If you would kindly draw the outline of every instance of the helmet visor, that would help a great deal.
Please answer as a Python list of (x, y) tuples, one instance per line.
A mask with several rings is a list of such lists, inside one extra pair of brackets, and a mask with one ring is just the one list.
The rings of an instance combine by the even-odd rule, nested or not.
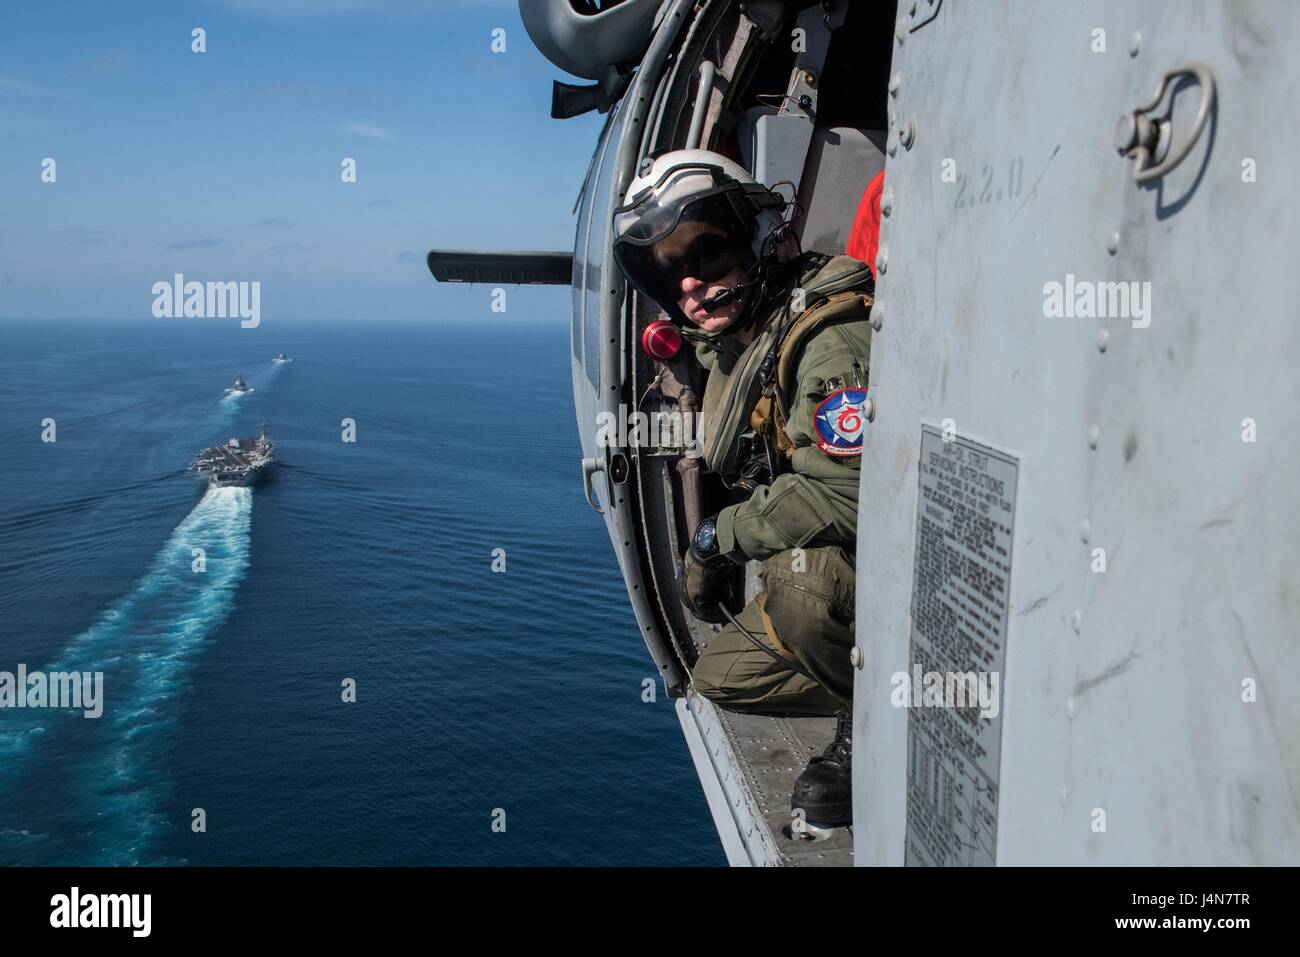
[(687, 201), (662, 207), (652, 194), (639, 203), (617, 210), (613, 221), (616, 238), (612, 252), (631, 285), (672, 313), (682, 295), (681, 282), (688, 276), (706, 284), (718, 280), (738, 269), (748, 271), (754, 263), (753, 243), (755, 227), (753, 217), (743, 217), (735, 207), (740, 191), (733, 186), (716, 189)]

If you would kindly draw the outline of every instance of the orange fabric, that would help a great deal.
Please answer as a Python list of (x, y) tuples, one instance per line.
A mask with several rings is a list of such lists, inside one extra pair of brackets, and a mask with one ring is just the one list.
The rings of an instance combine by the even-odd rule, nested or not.
[(861, 199), (847, 243), (846, 254), (869, 265), (874, 275), (878, 244), (881, 213), (880, 208), (883, 189), (884, 173), (882, 169), (869, 183)]

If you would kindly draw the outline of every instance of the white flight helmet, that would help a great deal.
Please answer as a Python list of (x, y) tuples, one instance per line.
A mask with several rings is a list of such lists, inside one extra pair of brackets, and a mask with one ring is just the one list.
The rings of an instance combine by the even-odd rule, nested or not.
[(746, 280), (728, 292), (732, 301), (762, 282), (765, 268), (775, 262), (777, 239), (788, 201), (756, 180), (739, 164), (717, 153), (701, 149), (684, 149), (663, 154), (648, 164), (627, 188), (627, 202), (613, 213), (613, 255), (630, 283), (666, 311), (679, 325), (687, 322), (679, 307), (681, 280), (688, 275), (710, 283), (740, 267), (746, 274)]

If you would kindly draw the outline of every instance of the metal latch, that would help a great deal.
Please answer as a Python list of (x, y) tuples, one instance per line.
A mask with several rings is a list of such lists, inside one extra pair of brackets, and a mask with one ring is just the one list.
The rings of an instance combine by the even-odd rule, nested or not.
[(588, 503), (598, 514), (605, 515), (604, 510), (597, 505), (594, 499), (591, 478), (595, 472), (603, 472), (614, 485), (620, 485), (626, 481), (630, 472), (630, 464), (627, 456), (620, 450), (609, 455), (608, 459), (597, 456), (581, 459), (584, 493)]
[[(1116, 128), (1115, 144), (1119, 154), (1134, 159), (1133, 174), (1135, 182), (1146, 182), (1164, 175), (1176, 167), (1190, 152), (1206, 125), (1215, 100), (1215, 81), (1208, 67), (1199, 63), (1191, 63), (1167, 72), (1160, 79), (1150, 102), (1121, 117)], [(1201, 98), (1192, 128), (1183, 143), (1173, 152), (1169, 151), (1172, 134), (1172, 117), (1168, 114), (1157, 119), (1149, 115), (1161, 103), (1172, 80), (1183, 75), (1194, 76), (1201, 89)]]
[(581, 464), (582, 468), (584, 493), (587, 501), (591, 508), (599, 514), (604, 514), (603, 509), (594, 501), (591, 478), (594, 472), (604, 472), (606, 466), (604, 458), (599, 456), (582, 459)]

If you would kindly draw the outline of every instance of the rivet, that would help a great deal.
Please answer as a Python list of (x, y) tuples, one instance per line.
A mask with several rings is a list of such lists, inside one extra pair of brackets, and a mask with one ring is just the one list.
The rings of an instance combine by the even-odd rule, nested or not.
[(868, 395), (865, 399), (863, 408), (865, 417), (868, 422), (874, 422), (876, 411), (876, 407), (874, 397)]
[(893, 187), (887, 186), (882, 193), (881, 214), (886, 217), (890, 216), (892, 212), (894, 200), (894, 191)]
[(1074, 697), (1067, 698), (1066, 707), (1067, 718), (1073, 720), (1076, 710), (1076, 706)]
[(1096, 339), (1099, 351), (1104, 353), (1107, 347), (1109, 338), (1109, 331), (1105, 328), (1103, 328), (1098, 331)]
[(882, 302), (879, 300), (874, 301), (869, 314), (869, 321), (874, 331), (879, 332), (883, 325), (883, 315), (884, 311)]
[(1090, 534), (1090, 521), (1085, 517), (1080, 524), (1080, 538), (1085, 545), (1089, 540)]
[(857, 669), (862, 669), (864, 661), (863, 656), (860, 646), (855, 644), (850, 652), (850, 661), (853, 667)]
[(1082, 613), (1080, 609), (1076, 609), (1071, 616), (1071, 621), (1073, 629), (1077, 634), (1081, 631), (1081, 627)]
[(1140, 31), (1134, 31), (1130, 40), (1129, 50), (1130, 56), (1135, 57), (1139, 54), (1143, 38)]
[(1095, 423), (1089, 427), (1087, 436), (1089, 447), (1095, 449), (1099, 443), (1100, 431), (1099, 427)]
[(909, 120), (900, 128), (900, 141), (904, 147), (910, 149), (915, 139), (915, 128), (913, 122)]
[(898, 151), (899, 141), (899, 134), (897, 128), (891, 128), (887, 138), (886, 151), (890, 156), (896, 155)]
[(1116, 255), (1119, 246), (1120, 234), (1118, 230), (1112, 230), (1107, 238), (1106, 245), (1107, 252), (1111, 255)]
[(905, 15), (897, 19), (895, 34), (899, 44), (901, 45), (905, 42), (908, 32), (908, 19)]
[(887, 272), (888, 260), (888, 250), (887, 246), (882, 244), (879, 247), (875, 263), (877, 276), (883, 275)]
[(888, 85), (888, 92), (893, 96), (897, 96), (902, 86), (903, 78), (901, 71), (897, 71), (891, 78)]

